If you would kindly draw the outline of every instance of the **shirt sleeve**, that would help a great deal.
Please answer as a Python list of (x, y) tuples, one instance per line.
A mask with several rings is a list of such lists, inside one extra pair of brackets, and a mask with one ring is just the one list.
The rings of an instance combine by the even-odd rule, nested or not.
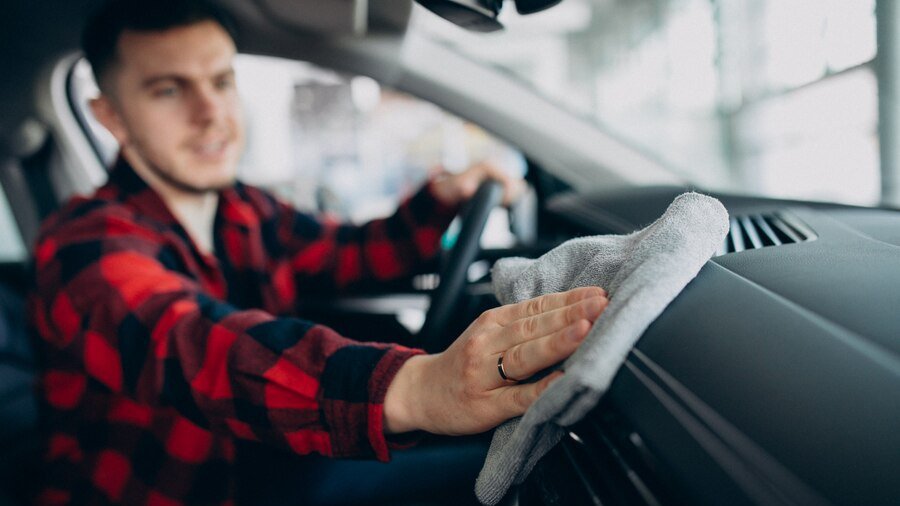
[(389, 453), (383, 430), (383, 402), (387, 387), (406, 359), (420, 352), (395, 345), (362, 344), (342, 337), (329, 329), (300, 319), (278, 318), (260, 310), (240, 310), (210, 296), (199, 283), (172, 267), (173, 256), (157, 233), (127, 220), (105, 216), (58, 225), (40, 239), (35, 250), (36, 290), (30, 302), (33, 322), (45, 346), (51, 347), (53, 360), (44, 381), (64, 381), (67, 386), (54, 400), (57, 410), (75, 407), (86, 388), (104, 388), (155, 408), (173, 408), (198, 426), (230, 433), (239, 438), (266, 441), (302, 454), (316, 452), (327, 456), (389, 459)]
[(296, 287), (297, 293), (333, 293), (367, 287), (422, 272), (431, 266), (439, 251), (441, 236), (457, 213), (458, 207), (445, 205), (435, 198), (432, 189), (433, 182), (429, 182), (415, 194), (403, 201), (392, 216), (358, 225), (318, 219), (311, 215), (298, 212), (289, 206), (278, 203), (268, 223), (263, 223), (262, 228), (269, 254), (273, 257), (286, 259), (285, 272), (276, 272), (276, 279), (289, 279)]

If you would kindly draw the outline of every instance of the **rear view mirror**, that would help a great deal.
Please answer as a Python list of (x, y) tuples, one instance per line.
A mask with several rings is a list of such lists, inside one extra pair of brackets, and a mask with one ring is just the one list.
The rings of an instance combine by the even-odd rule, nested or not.
[(532, 14), (544, 10), (561, 2), (561, 0), (515, 0), (517, 12), (521, 14)]
[[(466, 29), (482, 32), (490, 32), (502, 29), (502, 25), (496, 20), (502, 6), (503, 0), (415, 0), (421, 5), (438, 15)], [(520, 14), (531, 14), (548, 8), (557, 4), (562, 0), (515, 0), (516, 8)]]
[(466, 29), (482, 32), (490, 32), (502, 29), (502, 25), (496, 19), (499, 12), (502, 0), (416, 0), (422, 5), (436, 14)]

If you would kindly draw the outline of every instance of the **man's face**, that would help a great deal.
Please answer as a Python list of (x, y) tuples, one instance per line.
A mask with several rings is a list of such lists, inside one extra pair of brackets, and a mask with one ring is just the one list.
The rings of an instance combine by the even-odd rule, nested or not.
[(201, 193), (226, 187), (234, 182), (237, 164), (243, 148), (243, 125), (232, 65), (235, 49), (233, 41), (220, 25), (210, 20), (161, 32), (124, 32), (119, 40), (117, 61), (109, 76), (109, 93), (93, 103), (98, 118), (117, 138), (128, 160), (138, 172), (162, 185), (163, 189), (191, 193)]

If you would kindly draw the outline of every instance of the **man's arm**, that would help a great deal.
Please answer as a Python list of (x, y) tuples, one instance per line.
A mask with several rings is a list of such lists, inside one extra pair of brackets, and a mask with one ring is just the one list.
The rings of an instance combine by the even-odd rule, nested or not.
[(47, 399), (59, 411), (78, 409), (87, 390), (99, 389), (126, 396), (148, 406), (173, 408), (200, 427), (229, 432), (236, 437), (263, 441), (300, 453), (318, 452), (330, 456), (388, 459), (388, 447), (384, 437), (382, 406), (386, 388), (403, 362), (419, 352), (396, 346), (361, 344), (341, 337), (328, 328), (297, 319), (281, 319), (259, 310), (239, 310), (209, 295), (210, 289), (170, 268), (173, 256), (155, 232), (109, 215), (71, 220), (44, 237), (36, 247), (37, 292), (31, 300), (33, 321), (49, 353), (44, 381), (51, 392)]
[(173, 408), (200, 427), (227, 431), (236, 437), (264, 441), (301, 453), (318, 452), (328, 456), (390, 458), (385, 434), (421, 430), (443, 434), (478, 433), (524, 411), (556, 374), (533, 384), (511, 385), (499, 377), (495, 361), (504, 352), (506, 374), (522, 380), (571, 354), (607, 303), (602, 289), (582, 288), (484, 312), (446, 352), (428, 357), (399, 346), (363, 344), (342, 338), (329, 329), (296, 319), (279, 319), (259, 310), (241, 311), (211, 297), (194, 281), (166, 267), (166, 255), (151, 231), (109, 217), (84, 224), (68, 224), (39, 242), (36, 250), (37, 294), (31, 299), (34, 324), (52, 353), (47, 378), (64, 380), (66, 394), (54, 408), (62, 410), (77, 407), (81, 390), (71, 388), (91, 378), (91, 386), (126, 395), (146, 405)]
[[(367, 287), (374, 287), (381, 283), (417, 273), (426, 268), (439, 252), (440, 237), (456, 214), (458, 206), (446, 204), (435, 198), (429, 185), (405, 200), (391, 216), (359, 224), (345, 223), (300, 212), (287, 205), (255, 194), (253, 188), (247, 188), (252, 200), (256, 202), (262, 221), (263, 244), (269, 257), (276, 260), (275, 278), (279, 283), (291, 283), (290, 291), (300, 298), (317, 294), (331, 294)], [(288, 291), (288, 287), (280, 286), (282, 290)]]
[(391, 217), (373, 220), (361, 225), (344, 224), (315, 218), (273, 201), (267, 203), (261, 195), (251, 195), (250, 200), (255, 201), (264, 220), (263, 226), (264, 242), (273, 258), (287, 258), (290, 274), (278, 273), (283, 278), (288, 277), (296, 287), (295, 293), (301, 296), (313, 293), (331, 293), (391, 280), (421, 271), (439, 253), (440, 237), (456, 214), (461, 203), (472, 197), (480, 184), (487, 179), (495, 179), (503, 183), (505, 203), (511, 202), (525, 186), (521, 180), (509, 177), (504, 171), (490, 164), (476, 164), (460, 174), (441, 174), (433, 178), (419, 191), (403, 202)]

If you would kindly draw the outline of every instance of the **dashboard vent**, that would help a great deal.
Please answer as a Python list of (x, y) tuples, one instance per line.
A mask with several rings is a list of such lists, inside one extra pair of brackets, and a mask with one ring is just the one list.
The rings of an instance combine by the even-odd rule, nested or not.
[(789, 213), (781, 212), (777, 212), (769, 214), (754, 214), (730, 217), (730, 230), (716, 255), (720, 255), (752, 249), (811, 241), (817, 238), (815, 232), (801, 221)]

